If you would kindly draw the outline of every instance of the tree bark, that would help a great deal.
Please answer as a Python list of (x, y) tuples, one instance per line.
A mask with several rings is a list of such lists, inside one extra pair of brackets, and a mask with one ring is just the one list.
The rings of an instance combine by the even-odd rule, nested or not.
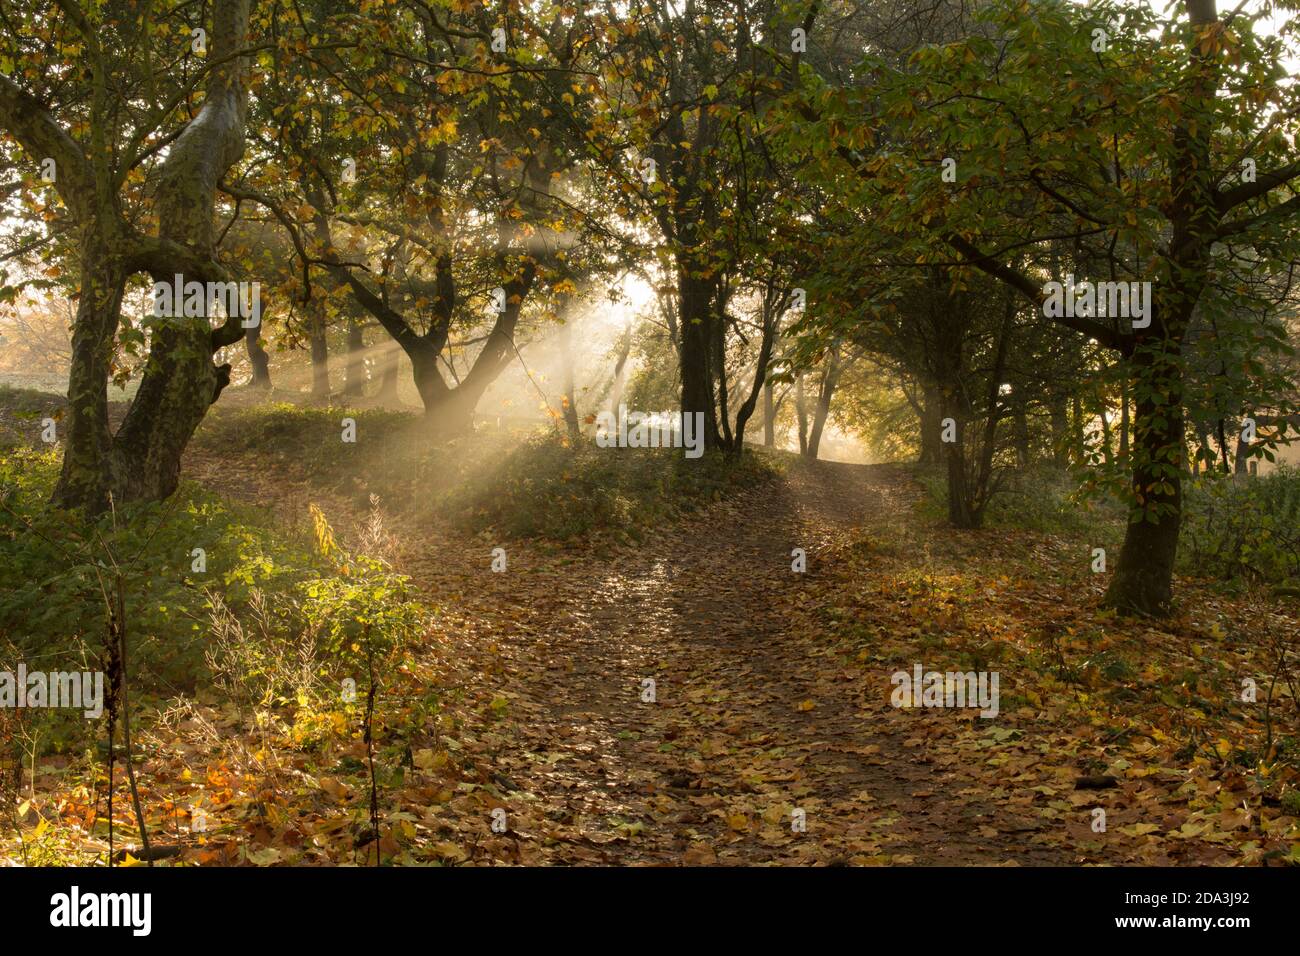
[(717, 448), (721, 440), (716, 416), (713, 365), (711, 351), (713, 282), (692, 275), (690, 261), (679, 261), (679, 303), (681, 347), (681, 409), (684, 414), (700, 413), (704, 419), (704, 448)]
[(349, 316), (347, 330), (347, 351), (344, 380), (342, 394), (349, 397), (359, 397), (364, 395), (365, 381), (364, 353), (365, 349), (363, 323), (355, 316)]
[(107, 386), (111, 348), (120, 319), (120, 311), (127, 270), (104, 245), (103, 238), (90, 229), (81, 254), (80, 294), (73, 332), (64, 454), (60, 476), (53, 494), (53, 503), (64, 508), (84, 507), (95, 513), (107, 507), (109, 491), (120, 484), (119, 476), (111, 474), (113, 439), (108, 420)]
[(1134, 449), (1131, 491), (1138, 505), (1128, 524), (1116, 571), (1107, 593), (1107, 602), (1128, 612), (1157, 616), (1168, 615), (1172, 604), (1172, 578), (1179, 533), (1182, 504), (1183, 443), (1182, 370), (1177, 351), (1170, 347), (1140, 352), (1134, 357), (1135, 375), (1139, 382), (1158, 382), (1169, 391), (1169, 402), (1157, 404), (1152, 398), (1152, 386), (1138, 387), (1134, 413)]
[(803, 372), (796, 375), (795, 384), (795, 404), (800, 455), (806, 455), (808, 448), (808, 414), (805, 393)]
[(939, 389), (929, 382), (921, 387), (920, 441), (921, 449), (918, 464), (922, 465), (937, 466), (943, 461), (943, 449), (941, 440), (942, 422), (941, 394)]
[(269, 355), (261, 343), (261, 333), (262, 325), (261, 322), (245, 331), (245, 347), (252, 371), (252, 377), (251, 386), (255, 388), (272, 389), (272, 382), (269, 367)]
[(763, 386), (764, 439), (764, 447), (771, 448), (775, 446), (775, 424), (774, 385), (769, 381), (765, 380)]
[(315, 401), (327, 402), (330, 397), (329, 361), (327, 332), (324, 315), (318, 309), (311, 319), (309, 330), (311, 369), (311, 396)]
[(832, 350), (827, 357), (828, 365), (822, 377), (806, 451), (809, 458), (817, 459), (820, 443), (828, 416), (833, 394), (838, 382), (840, 371), (840, 363), (838, 350)]

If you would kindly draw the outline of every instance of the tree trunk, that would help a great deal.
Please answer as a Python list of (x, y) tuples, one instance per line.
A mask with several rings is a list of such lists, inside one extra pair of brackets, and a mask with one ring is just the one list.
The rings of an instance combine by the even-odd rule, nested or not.
[(311, 395), (314, 400), (325, 402), (329, 400), (330, 392), (328, 342), (323, 314), (312, 318), (309, 331), (311, 366)]
[(945, 417), (951, 417), (955, 423), (955, 441), (944, 443), (947, 479), (949, 522), (954, 527), (964, 529), (978, 528), (980, 517), (971, 509), (971, 496), (965, 459), (965, 436), (966, 428), (965, 415), (960, 402), (950, 399), (944, 405)]
[(692, 265), (688, 261), (679, 261), (679, 296), (681, 351), (681, 409), (684, 414), (700, 413), (703, 417), (704, 448), (716, 448), (721, 444), (715, 409), (715, 396), (711, 347), (713, 314), (711, 307), (713, 296), (712, 282), (691, 274)]
[(731, 453), (739, 453), (739, 447), (735, 444), (731, 425), (729, 401), (729, 390), (725, 360), (726, 356), (726, 343), (725, 298), (719, 293), (716, 312), (711, 317), (711, 331), (710, 358), (714, 366), (714, 379), (716, 390), (720, 436), (719, 445)]
[(799, 446), (801, 455), (806, 455), (808, 448), (808, 416), (802, 372), (797, 375), (795, 382), (795, 403)]
[(1182, 407), (1182, 372), (1177, 353), (1177, 345), (1172, 342), (1164, 348), (1142, 349), (1134, 355), (1134, 373), (1139, 382), (1158, 382), (1169, 400), (1158, 404), (1150, 396), (1159, 392), (1149, 384), (1134, 391), (1139, 396), (1134, 409), (1134, 451), (1131, 489), (1137, 504), (1127, 528), (1116, 571), (1107, 592), (1107, 603), (1127, 612), (1159, 616), (1168, 615), (1172, 604), (1172, 576), (1178, 542), (1182, 504), (1182, 477), (1184, 465), (1184, 419)]
[(399, 359), (398, 353), (394, 350), (386, 352), (387, 358), (385, 362), (376, 399), (382, 404), (391, 406), (399, 404), (400, 400), (398, 391)]
[[(160, 240), (171, 253), (172, 262), (162, 263), (163, 254), (153, 257), (149, 270), (155, 282), (171, 282), (178, 272), (186, 282), (230, 281), (215, 259), (214, 209), (219, 182), (243, 154), (247, 91), (244, 80), (247, 58), (232, 56), (243, 44), (248, 30), (249, 0), (226, 0), (213, 4), (210, 61), (216, 65), (208, 77), (204, 102), (198, 113), (170, 147), (158, 177), (156, 206)], [(201, 317), (177, 317), (156, 322), (140, 387), (114, 441), (112, 473), (116, 501), (162, 500), (174, 492), (179, 482), (182, 453), (200, 422), (229, 380), (230, 365), (215, 366), (213, 352), (238, 340), (245, 333), (238, 316), (228, 316), (222, 327), (214, 330), (209, 321), (210, 302)]]
[(1048, 401), (1049, 421), (1052, 444), (1052, 463), (1060, 468), (1068, 464), (1070, 436), (1067, 399), (1064, 395), (1051, 394)]
[(1250, 445), (1245, 441), (1239, 426), (1234, 457), (1234, 473), (1239, 476), (1243, 476), (1249, 474), (1249, 461)]
[(1130, 412), (1129, 389), (1126, 375), (1121, 387), (1120, 399), (1121, 405), (1119, 431), (1119, 446), (1118, 455), (1121, 460), (1127, 460), (1130, 453)]
[[(417, 385), (425, 405), (425, 414), (434, 433), (438, 435), (457, 435), (472, 428), (474, 412), (484, 393), (509, 363), (514, 351), (513, 339), (523, 305), (537, 275), (537, 262), (527, 257), (519, 267), (519, 271), (502, 285), (506, 295), (506, 306), (488, 335), (469, 372), (455, 388), (448, 388), (436, 371), (436, 353), (431, 349), (409, 353), (415, 366), (417, 354), (431, 357), (415, 368)], [(508, 268), (503, 256), (498, 266), (504, 271)]]
[(920, 419), (921, 439), (921, 449), (918, 465), (937, 466), (943, 461), (943, 444), (941, 440), (942, 423), (941, 392), (932, 384), (924, 384), (922, 388), (922, 403)]
[(1071, 445), (1069, 459), (1075, 463), (1079, 463), (1085, 460), (1086, 449), (1085, 428), (1083, 405), (1080, 395), (1076, 394), (1071, 397)]
[(1197, 454), (1193, 456), (1191, 464), (1191, 472), (1193, 476), (1198, 476), (1201, 471), (1202, 462), (1207, 460), (1207, 454), (1212, 454), (1207, 428), (1200, 420), (1192, 422), (1192, 427), (1196, 437)]
[(835, 350), (828, 355), (828, 366), (823, 376), (813, 417), (812, 427), (807, 446), (807, 455), (813, 459), (817, 458), (821, 439), (828, 416), (833, 394), (838, 382), (840, 370), (839, 356)]
[(342, 394), (349, 397), (359, 397), (364, 395), (365, 380), (364, 353), (364, 334), (362, 322), (354, 316), (349, 316), (347, 330), (347, 353)]
[(564, 383), (563, 381), (563, 415), (570, 440), (576, 444), (580, 437), (580, 429), (578, 413), (576, 407), (574, 360), (572, 350), (572, 323), (566, 322), (560, 330)]
[(632, 338), (632, 332), (630, 326), (623, 334), (620, 343), (614, 371), (613, 382), (611, 389), (609, 405), (610, 410), (616, 413), (621, 402), (625, 385), (625, 376), (626, 363), (629, 356)]
[(245, 347), (252, 371), (252, 377), (251, 386), (255, 388), (271, 389), (272, 383), (269, 368), (269, 355), (261, 343), (261, 335), (262, 323), (261, 322), (245, 331)]
[(105, 347), (116, 336), (127, 270), (112, 256), (102, 237), (91, 234), (82, 249), (80, 291), (73, 333), (63, 463), (52, 499), (54, 505), (67, 508), (84, 507), (95, 513), (107, 507), (109, 490), (120, 487), (120, 481), (111, 473), (113, 440), (108, 421), (107, 386), (111, 348)]
[(1022, 469), (1027, 468), (1031, 461), (1030, 434), (1026, 404), (1022, 396), (1017, 395), (1015, 399), (1014, 408), (1012, 412), (1013, 420), (1013, 440), (1016, 453), (1017, 464)]
[[(438, 368), (439, 352), (424, 339), (419, 339), (416, 346), (407, 350), (407, 357), (411, 360), (413, 379), (422, 404), (428, 414), (446, 401), (450, 391)], [(393, 384), (395, 393), (396, 379), (394, 375)], [(398, 360), (394, 354), (394, 364)]]
[(1113, 463), (1112, 430), (1104, 398), (1102, 399), (1098, 409), (1102, 433), (1102, 453), (1105, 464), (1109, 466)]
[(763, 387), (764, 437), (763, 443), (766, 448), (773, 448), (775, 444), (775, 422), (774, 387), (771, 382), (765, 380)]
[[(776, 336), (776, 318), (769, 310), (765, 309), (762, 336), (753, 379), (748, 394), (737, 412), (735, 432), (730, 448), (732, 455), (739, 455), (743, 449), (744, 434), (748, 423), (756, 407), (761, 392), (766, 403), (770, 403), (771, 396), (768, 378)], [(771, 412), (768, 408), (765, 423), (766, 432), (771, 418)]]

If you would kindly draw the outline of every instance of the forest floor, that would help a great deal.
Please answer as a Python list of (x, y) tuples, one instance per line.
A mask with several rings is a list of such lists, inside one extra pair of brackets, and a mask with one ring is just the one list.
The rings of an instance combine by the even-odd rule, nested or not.
[[(1025, 843), (1039, 824), (1031, 808), (955, 795), (973, 785), (956, 767), (944, 765), (907, 724), (878, 719), (892, 689), (885, 671), (874, 675), (828, 643), (814, 616), (827, 599), (824, 560), (867, 520), (885, 536), (894, 518), (910, 513), (911, 480), (894, 468), (801, 463), (779, 479), (722, 503), (610, 558), (586, 558), (550, 565), (526, 553), (512, 554), (509, 574), (491, 576), (475, 615), (499, 660), (483, 662), (483, 693), (509, 701), (509, 727), (493, 747), (504, 800), (523, 862), (672, 863), (1065, 863), (1069, 857), (1056, 848)], [(441, 589), (449, 579), (444, 558), (416, 548), (403, 563), (426, 588)], [(806, 550), (807, 572), (792, 571), (792, 549)], [(795, 809), (803, 810), (804, 833), (792, 826)], [(463, 577), (455, 586), (461, 594), (475, 585)]]
[[(185, 476), (224, 497), (266, 506), (288, 529), (306, 526), (308, 503), (318, 505), (350, 547), (369, 522), (371, 544), (410, 580), (431, 621), (397, 672), (381, 674), (376, 722), (379, 840), (369, 828), (370, 780), (357, 706), (324, 713), (286, 702), (252, 718), (215, 687), (201, 687), (138, 719), (136, 772), (147, 823), (169, 859), (199, 864), (311, 865), (384, 864), (1053, 865), (1269, 864), (1300, 862), (1300, 724), (1292, 665), (1298, 649), (1297, 605), (1249, 591), (1233, 599), (1199, 581), (1178, 580), (1179, 613), (1165, 622), (1120, 619), (1100, 608), (1106, 575), (1091, 572), (1093, 538), (1002, 528), (956, 533), (924, 508), (925, 493), (909, 468), (812, 462), (780, 454), (771, 476), (661, 523), (636, 543), (595, 542), (577, 546), (470, 530), (439, 518), (415, 492), (374, 503), (365, 472), (327, 483), (315, 464), (224, 441), (194, 443)], [(55, 820), (76, 858), (104, 851), (102, 784), (63, 757), (44, 760), (38, 797), (26, 811), (37, 841)], [(892, 675), (924, 671), (998, 674), (998, 714), (984, 717), (978, 707), (894, 706)], [(116, 800), (117, 847), (136, 841), (129, 799)], [(205, 807), (207, 829), (195, 829), (193, 807)], [(506, 569), (491, 570), (495, 548), (505, 549)], [(1257, 698), (1243, 700), (1244, 678), (1258, 685)], [(806, 571), (793, 570), (795, 548), (806, 554)]]
[[(791, 456), (779, 476), (665, 526), (638, 545), (567, 551), (456, 533), (427, 522), (403, 530), (400, 509), (388, 521), (392, 559), (437, 611), (436, 634), (396, 695), (442, 688), (446, 711), (439, 731), (409, 745), (413, 772), (387, 801), (403, 832), (381, 842), (392, 862), (567, 864), (1043, 865), (1297, 862), (1300, 858), (1294, 766), (1296, 703), (1288, 680), (1276, 682), (1271, 705), (1238, 702), (1243, 673), (1266, 685), (1279, 648), (1296, 648), (1295, 607), (1227, 600), (1183, 583), (1180, 615), (1160, 624), (1119, 620), (1099, 607), (1105, 576), (1092, 574), (1089, 543), (1006, 529), (959, 533), (917, 515), (921, 490), (906, 468), (802, 461)], [(890, 676), (918, 665), (925, 671), (1000, 671), (1001, 709), (989, 720), (974, 709), (894, 707)], [(277, 472), (252, 494), (292, 507), (320, 493)], [(331, 803), (357, 806), (366, 795), (355, 777), (318, 782)], [(340, 849), (318, 839), (283, 857), (298, 862), (340, 858)], [(230, 463), (195, 462), (197, 478), (216, 483)], [(492, 548), (508, 552), (505, 573), (490, 571)], [(792, 571), (793, 549), (806, 551), (806, 572)], [(503, 810), (505, 833), (492, 832), (493, 812)], [(347, 501), (321, 505), (340, 519)]]

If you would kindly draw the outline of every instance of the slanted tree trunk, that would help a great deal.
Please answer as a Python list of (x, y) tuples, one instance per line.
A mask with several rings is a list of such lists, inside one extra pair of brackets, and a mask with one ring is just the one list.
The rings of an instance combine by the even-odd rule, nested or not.
[(67, 508), (84, 507), (93, 512), (106, 508), (108, 494), (123, 485), (121, 476), (113, 474), (113, 439), (108, 420), (107, 386), (111, 348), (104, 347), (116, 336), (127, 269), (91, 229), (81, 251), (80, 294), (73, 331), (63, 464), (53, 498), (55, 504)]
[[(770, 403), (771, 395), (768, 377), (776, 338), (777, 324), (776, 308), (768, 307), (771, 299), (770, 292), (765, 301), (761, 342), (753, 379), (747, 396), (737, 412), (735, 432), (728, 453), (735, 457), (742, 453), (745, 429), (755, 409), (761, 391), (765, 397), (765, 402)], [(765, 432), (770, 430), (771, 412), (769, 407), (765, 422)]]
[(810, 433), (806, 450), (807, 457), (817, 459), (821, 439), (828, 416), (832, 398), (837, 385), (841, 369), (838, 347), (829, 352), (827, 358), (827, 366), (822, 375)]
[[(418, 333), (402, 314), (388, 304), (385, 297), (360, 280), (333, 252), (326, 201), (320, 189), (312, 189), (307, 195), (315, 211), (315, 227), (319, 240), (326, 250), (325, 264), (336, 280), (348, 286), (355, 302), (372, 314), (411, 361), (414, 381), (433, 435), (457, 434), (471, 428), (474, 410), (486, 390), (507, 365), (514, 350), (513, 341), (524, 303), (537, 276), (538, 258), (545, 253), (545, 244), (537, 234), (526, 232), (508, 216), (497, 218), (496, 266), (503, 279), (504, 305), (467, 375), (453, 388), (443, 379), (438, 360), (448, 343), (451, 323), (458, 296), (450, 251), (442, 253), (435, 261), (435, 293), (432, 304), (434, 319), (425, 333)], [(549, 172), (534, 164), (526, 171), (533, 198), (544, 196), (549, 185)], [(432, 182), (440, 183), (446, 171), (446, 146), (438, 148), (427, 170)], [(438, 210), (431, 217), (431, 224), (438, 233), (446, 227)]]
[(773, 448), (775, 444), (775, 424), (774, 385), (769, 381), (765, 379), (763, 386), (764, 437), (763, 442), (765, 447)]
[[(487, 339), (465, 378), (453, 389), (446, 389), (431, 405), (426, 403), (426, 413), (437, 434), (454, 434), (466, 431), (472, 426), (473, 414), (483, 394), (514, 357), (514, 335), (522, 310), (523, 305), (536, 277), (538, 264), (529, 256), (517, 265), (517, 271), (503, 285), (506, 295), (506, 307), (489, 333)], [(503, 254), (498, 264), (504, 273), (509, 267)]]
[(609, 402), (609, 409), (616, 414), (623, 397), (626, 376), (625, 372), (626, 364), (630, 351), (632, 339), (632, 331), (630, 327), (624, 331), (620, 340), (619, 349), (616, 360)]

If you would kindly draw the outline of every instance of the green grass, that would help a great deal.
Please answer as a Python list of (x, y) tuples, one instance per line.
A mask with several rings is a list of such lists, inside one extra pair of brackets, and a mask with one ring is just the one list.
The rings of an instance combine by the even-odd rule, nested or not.
[(532, 436), (510, 452), (496, 468), (448, 493), (442, 502), (449, 517), (473, 531), (495, 529), (517, 537), (569, 542), (607, 534), (622, 540), (639, 540), (650, 530), (735, 491), (766, 481), (776, 473), (773, 460), (751, 449), (737, 462), (715, 453), (687, 460), (680, 449), (599, 448), (589, 439), (570, 445), (567, 440), (552, 433)]

